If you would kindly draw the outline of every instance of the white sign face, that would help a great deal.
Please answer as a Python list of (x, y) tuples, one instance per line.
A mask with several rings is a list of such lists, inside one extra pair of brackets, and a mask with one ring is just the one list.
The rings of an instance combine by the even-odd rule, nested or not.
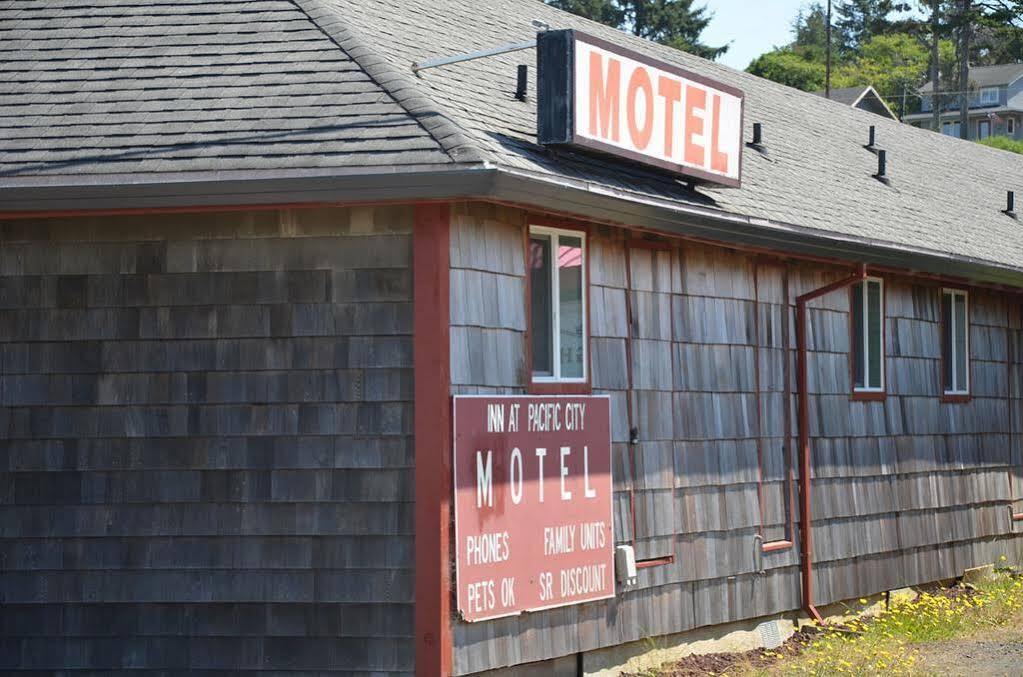
[(738, 91), (665, 65), (658, 66), (638, 54), (592, 44), (577, 37), (574, 42), (574, 143), (622, 155), (638, 161), (653, 164), (710, 181), (735, 186), (739, 185), (742, 145), (742, 95)]

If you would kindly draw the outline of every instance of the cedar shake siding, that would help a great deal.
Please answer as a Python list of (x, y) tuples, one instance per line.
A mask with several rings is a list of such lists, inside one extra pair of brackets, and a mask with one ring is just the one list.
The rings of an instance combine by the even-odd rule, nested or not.
[[(637, 560), (673, 556), (673, 561), (639, 570), (638, 585), (618, 588), (617, 598), (473, 624), (455, 621), (455, 672), (461, 674), (558, 657), (695, 628), (798, 610), (801, 606), (797, 510), (795, 530), (787, 525), (789, 455), (796, 459), (795, 297), (848, 275), (850, 269), (790, 261), (595, 226), (589, 237), (592, 378), (594, 393), (611, 395), (615, 492), (615, 541), (635, 544)], [(884, 286), (885, 394), (883, 401), (855, 401), (851, 396), (849, 289), (836, 291), (808, 304), (809, 415), (813, 480), (813, 549), (815, 602), (820, 605), (957, 576), (966, 568), (1007, 558), (1017, 562), (1023, 545), (1008, 512), (1011, 498), (1023, 499), (1019, 446), (1021, 329), (1017, 297), (970, 289), (971, 396), (968, 402), (942, 402), (940, 283), (887, 275)], [(522, 322), (525, 212), (477, 204), (454, 211), (452, 233), (452, 392), (521, 394), (526, 390), (525, 344)], [(798, 545), (758, 555), (760, 533), (767, 543), (791, 537)], [(629, 420), (627, 357), (631, 353), (633, 413)], [(628, 445), (630, 426), (639, 428), (639, 444)], [(636, 534), (629, 506), (634, 491)]]
[(263, 671), (293, 674), (409, 674), (413, 663), (413, 517), (411, 271), (412, 208), (394, 207), (15, 221), (0, 224), (0, 390), (3, 439), (0, 443), (0, 668), (4, 673), (57, 671), (66, 674), (146, 669), (157, 673)]

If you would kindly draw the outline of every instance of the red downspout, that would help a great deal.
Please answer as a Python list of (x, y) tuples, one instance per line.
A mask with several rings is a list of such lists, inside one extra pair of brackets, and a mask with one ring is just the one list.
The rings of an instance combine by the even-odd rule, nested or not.
[(415, 596), (414, 620), (415, 674), (421, 677), (439, 677), (452, 674), (452, 640), (451, 582), (452, 572), (451, 524), (452, 470), (450, 346), (450, 207), (446, 205), (417, 205), (414, 211), (413, 248), (413, 348), (414, 390), (413, 425), (415, 502), (414, 507)]
[(857, 273), (809, 292), (797, 297), (796, 302), (797, 380), (798, 406), (799, 453), (800, 473), (799, 477), (800, 493), (800, 560), (801, 566), (804, 610), (814, 619), (820, 621), (821, 617), (813, 602), (812, 551), (811, 465), (808, 418), (807, 347), (806, 330), (806, 304), (810, 301), (863, 280), (867, 275), (866, 266), (861, 263)]

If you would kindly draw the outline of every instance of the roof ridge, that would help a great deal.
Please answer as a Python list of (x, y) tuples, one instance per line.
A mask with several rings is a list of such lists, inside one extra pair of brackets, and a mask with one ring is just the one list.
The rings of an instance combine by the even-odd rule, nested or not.
[(486, 162), (484, 154), (452, 116), (421, 90), (411, 73), (405, 74), (378, 55), (369, 42), (364, 40), (350, 25), (343, 21), (336, 5), (331, 5), (323, 0), (291, 0), (294, 5), (307, 16), (312, 23), (342, 50), (386, 93), (414, 118), (419, 125), (434, 139), (453, 161), (460, 163), (482, 163)]

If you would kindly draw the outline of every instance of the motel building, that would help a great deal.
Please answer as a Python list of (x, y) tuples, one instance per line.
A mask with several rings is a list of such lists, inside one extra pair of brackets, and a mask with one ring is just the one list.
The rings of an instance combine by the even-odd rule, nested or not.
[(0, 6), (0, 240), (0, 670), (3, 674), (392, 675), (610, 675), (704, 639), (740, 634), (754, 645), (775, 646), (801, 621), (836, 613), (847, 601), (961, 576), (966, 569), (1023, 558), (1023, 317), (1023, 227), (1013, 199), (1023, 188), (1020, 157), (900, 124), (567, 15), (533, 0), (199, 0), (171, 3), (13, 1)]

